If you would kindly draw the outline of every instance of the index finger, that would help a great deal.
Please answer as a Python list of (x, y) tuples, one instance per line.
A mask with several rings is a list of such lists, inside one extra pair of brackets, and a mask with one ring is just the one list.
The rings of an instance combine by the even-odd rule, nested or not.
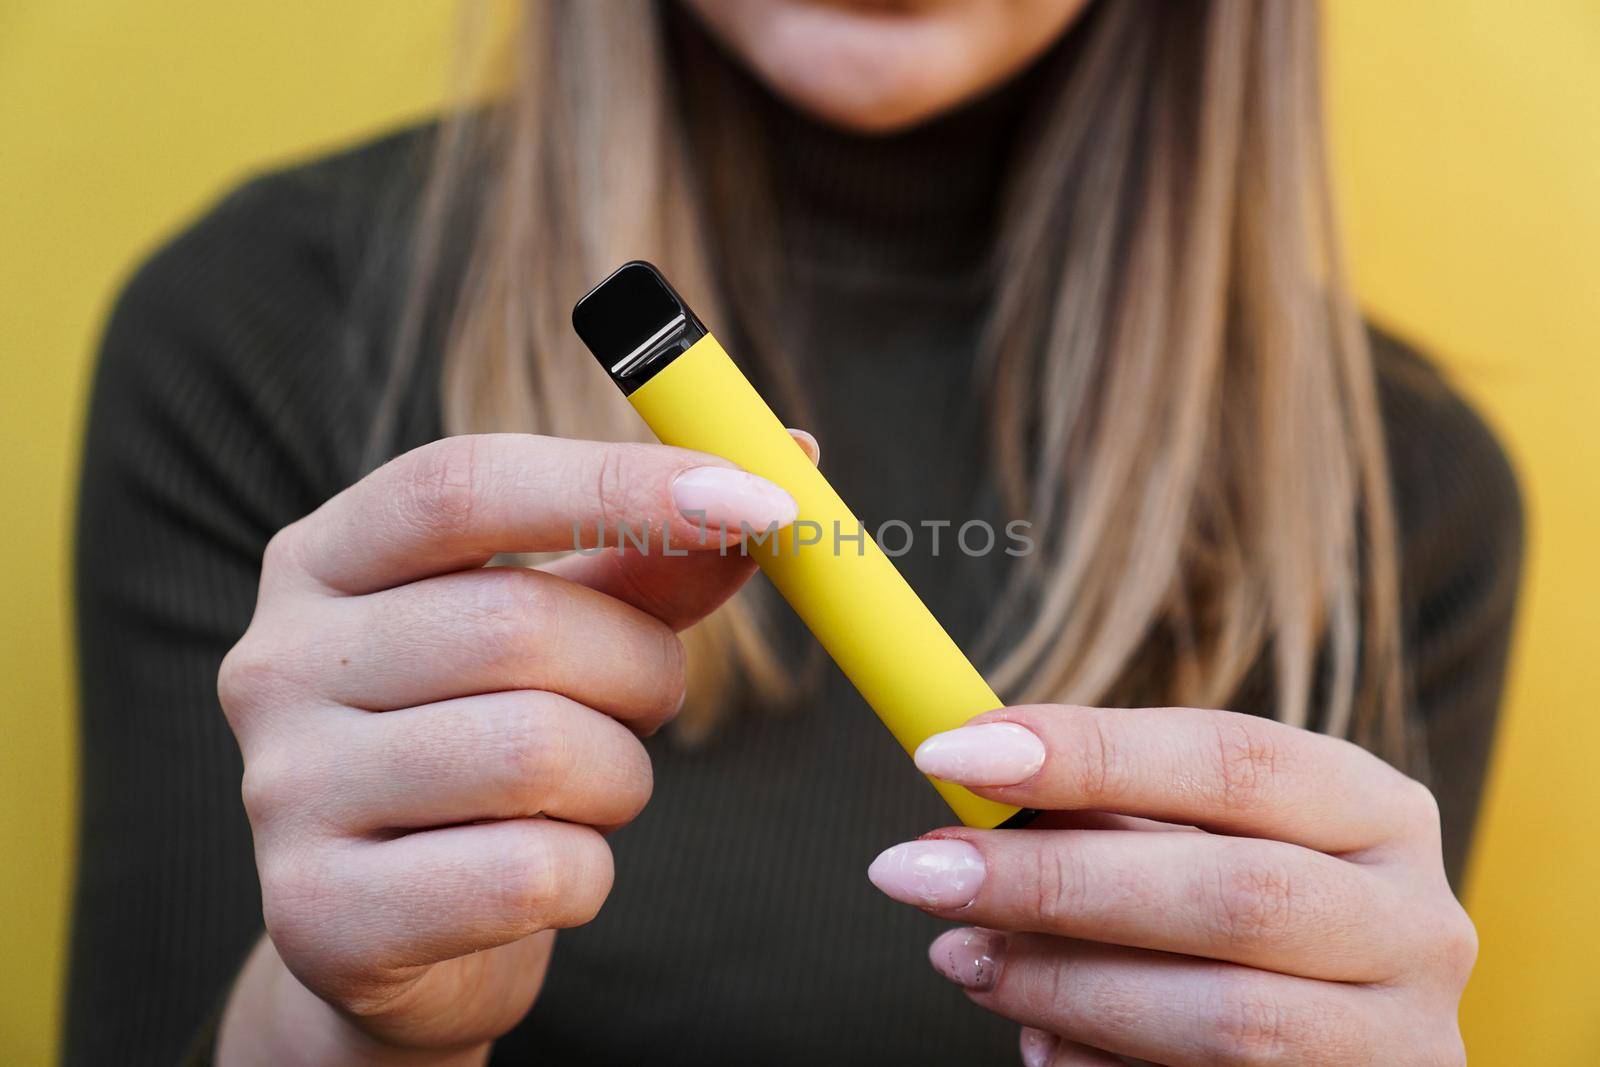
[[(1426, 788), (1350, 742), (1241, 713), (1187, 708), (1108, 709), (1057, 705), (1007, 707), (978, 717), (961, 728), (931, 737), (917, 751), (917, 764), (926, 773), (964, 785), (983, 796), (1020, 807), (1050, 810), (1094, 809), (1199, 826), (1210, 830), (1286, 841), (1329, 853), (1356, 852), (1408, 833), (1437, 833), (1437, 809)], [(982, 751), (1027, 743), (1027, 738), (992, 733), (1024, 728), (1042, 743), (1044, 757), (1026, 777), (998, 784), (995, 761), (982, 759)]]
[(449, 437), (412, 450), (372, 473), (281, 533), (269, 549), (293, 574), (306, 576), (329, 592), (352, 595), (372, 592), (443, 573), (482, 565), (498, 553), (563, 551), (622, 541), (653, 552), (715, 549), (738, 540), (742, 523), (755, 530), (786, 526), (795, 519), (796, 504), (786, 491), (717, 457), (669, 446), (594, 442), (518, 434)]

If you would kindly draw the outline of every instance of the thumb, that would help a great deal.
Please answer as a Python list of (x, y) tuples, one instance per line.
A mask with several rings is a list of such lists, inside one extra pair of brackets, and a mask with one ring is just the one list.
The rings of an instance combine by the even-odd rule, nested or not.
[[(634, 550), (614, 548), (590, 555), (574, 554), (553, 562), (543, 569), (637, 607), (677, 630), (685, 629), (712, 612), (736, 592), (757, 568), (754, 560), (736, 548), (735, 541), (726, 553), (709, 549), (687, 551), (684, 555), (645, 554)], [(815, 438), (803, 430), (790, 429), (791, 436), (815, 465), (821, 453)]]

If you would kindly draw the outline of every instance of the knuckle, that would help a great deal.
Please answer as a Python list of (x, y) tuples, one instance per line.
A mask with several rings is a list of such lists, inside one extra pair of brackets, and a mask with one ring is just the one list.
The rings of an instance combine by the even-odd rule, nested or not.
[(594, 831), (585, 829), (582, 834), (573, 833), (527, 838), (521, 847), (511, 849), (499, 886), (500, 900), (510, 914), (515, 916), (524, 932), (576, 926), (594, 919), (609, 893), (615, 874), (610, 850)]
[(679, 636), (663, 623), (659, 628), (663, 643), (661, 681), (664, 697), (664, 711), (667, 717), (673, 716), (681, 705), (687, 690), (689, 671), (689, 657), (687, 648)]
[(626, 443), (616, 443), (603, 446), (594, 469), (593, 501), (598, 517), (603, 524), (607, 542), (620, 547), (628, 543), (641, 542), (647, 547), (657, 543), (671, 509), (664, 508), (662, 500), (666, 469), (662, 466), (658, 447)]
[[(552, 715), (545, 699), (531, 698), (519, 704), (507, 723), (501, 747), (512, 789), (530, 801), (529, 806), (541, 810), (550, 797), (560, 790), (571, 766), (571, 741), (568, 729), (557, 715)], [(538, 814), (537, 809), (526, 814)]]
[(479, 439), (471, 434), (444, 439), (422, 447), (413, 453), (395, 499), (402, 518), (418, 528), (438, 534), (457, 533), (468, 528), (472, 520), (478, 488), (482, 475)]
[(1334, 997), (1318, 997), (1305, 1006), (1285, 1033), (1288, 1058), (1294, 1063), (1319, 1062), (1335, 1065), (1371, 1064), (1380, 1057), (1373, 1040), (1370, 1020), (1352, 1009), (1348, 1004)]
[(1437, 840), (1441, 834), (1441, 814), (1437, 799), (1432, 790), (1420, 781), (1409, 777), (1403, 779), (1400, 788), (1400, 795), (1397, 807), (1403, 824), (1425, 840)]
[(630, 822), (644, 811), (652, 796), (654, 784), (653, 766), (648, 754), (641, 743), (630, 734), (628, 739), (631, 743), (631, 750), (634, 754), (634, 766), (627, 775), (627, 780), (630, 784), (626, 792), (626, 801), (622, 813), (623, 819)]
[(1475, 965), (1480, 949), (1479, 937), (1474, 924), (1463, 910), (1449, 945), (1452, 959), (1457, 966), (1463, 985)]
[(653, 768), (649, 754), (639, 736), (623, 724), (600, 713), (585, 708), (582, 713), (591, 720), (584, 728), (595, 730), (592, 740), (595, 752), (603, 754), (593, 761), (603, 765), (603, 775), (584, 775), (573, 779), (571, 793), (584, 793), (580, 800), (594, 816), (584, 821), (593, 826), (614, 829), (631, 822), (643, 811), (651, 799), (654, 783)]
[(282, 813), (300, 792), (288, 772), (287, 761), (265, 752), (255, 754), (246, 761), (241, 780), (241, 800), (252, 826), (259, 827)]
[(1273, 1065), (1315, 1063), (1333, 1065), (1370, 1063), (1374, 1054), (1367, 1021), (1357, 1017), (1349, 1005), (1333, 996), (1319, 996), (1291, 1008), (1269, 988), (1272, 977), (1250, 972), (1219, 982), (1207, 1031), (1212, 1043), (1212, 1063)]
[(545, 639), (560, 633), (563, 598), (554, 594), (537, 572), (520, 568), (504, 568), (477, 573), (475, 595), (464, 609), (474, 632), (474, 641), (496, 663), (523, 663), (536, 653)]
[(1018, 1013), (1030, 1017), (1049, 1018), (1063, 1016), (1068, 1006), (1069, 988), (1068, 967), (1059, 964), (1046, 965), (1030, 960), (1025, 966), (1005, 966), (1000, 972), (1004, 999), (1009, 1007), (1014, 1006)]
[(1277, 940), (1290, 931), (1298, 920), (1301, 903), (1299, 887), (1288, 870), (1280, 866), (1244, 860), (1223, 859), (1212, 878), (1206, 913), (1211, 934), (1219, 943), (1234, 944)]
[[(262, 861), (259, 877), (265, 908), (280, 918), (293, 920), (303, 912), (305, 904), (315, 897), (317, 879), (310, 876), (309, 865), (275, 854)], [(269, 915), (268, 927), (274, 925)]]
[(248, 632), (225, 655), (218, 670), (217, 683), (218, 698), (224, 712), (232, 722), (258, 709), (282, 681), (282, 659), (259, 634)]
[(1217, 715), (1212, 720), (1213, 735), (1216, 752), (1215, 776), (1218, 801), (1225, 811), (1236, 811), (1254, 806), (1262, 796), (1271, 792), (1280, 770), (1282, 754), (1277, 742), (1270, 734), (1245, 716)]
[(1475, 925), (1464, 909), (1453, 901), (1438, 937), (1443, 970), (1452, 988), (1464, 988), (1477, 960), (1479, 951), (1479, 940)]
[(1032, 851), (1023, 889), (1024, 899), (1031, 905), (1044, 927), (1054, 929), (1063, 919), (1081, 914), (1090, 893), (1088, 868), (1077, 851), (1069, 848), (1053, 847), (1045, 841)]
[[(320, 863), (300, 849), (279, 847), (263, 860), (259, 869), (264, 924), (268, 934), (286, 957), (316, 950), (321, 940), (318, 933), (334, 904), (330, 896), (330, 883)], [(320, 948), (325, 953), (328, 945)]]
[(264, 577), (275, 576), (285, 571), (299, 568), (302, 546), (305, 538), (303, 519), (282, 527), (269, 539), (263, 552), (262, 569)]
[(1212, 1008), (1212, 1015), (1205, 1030), (1213, 1043), (1213, 1062), (1232, 1064), (1272, 1064), (1296, 1062), (1287, 1014), (1281, 1002), (1266, 990), (1263, 983), (1247, 977), (1221, 981)]
[(359, 927), (350, 924), (349, 905), (335, 876), (335, 860), (318, 850), (293, 847), (278, 847), (259, 865), (264, 929), (287, 967), (306, 987), (341, 1008), (357, 1016), (375, 1015), (391, 1002), (397, 989), (385, 976), (386, 969), (370, 939), (359, 936)]
[(596, 917), (609, 894), (614, 881), (614, 863), (611, 851), (603, 842), (593, 852), (593, 856), (586, 864), (585, 876), (579, 881), (580, 891), (573, 894), (562, 922), (563, 926), (576, 926), (590, 922)]
[(518, 848), (509, 850), (509, 862), (504, 866), (498, 888), (500, 899), (512, 914), (523, 916), (530, 924), (530, 931), (549, 927), (554, 915), (559, 912), (562, 901), (562, 880), (557, 861), (550, 848), (542, 841), (532, 839)]
[(627, 447), (615, 445), (603, 448), (596, 474), (595, 496), (599, 517), (608, 537), (619, 537), (621, 524), (633, 522), (633, 518), (629, 513), (628, 477), (632, 465)]
[(1078, 729), (1069, 750), (1074, 753), (1077, 761), (1076, 775), (1087, 801), (1106, 802), (1114, 799), (1121, 793), (1128, 778), (1128, 770), (1122, 757), (1120, 748), (1114, 741), (1101, 715), (1092, 711), (1078, 719)]

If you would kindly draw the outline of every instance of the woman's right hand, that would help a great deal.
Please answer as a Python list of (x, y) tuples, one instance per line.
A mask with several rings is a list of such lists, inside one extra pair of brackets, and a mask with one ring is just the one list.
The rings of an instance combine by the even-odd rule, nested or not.
[[(719, 552), (720, 531), (792, 522), (796, 505), (784, 491), (715, 457), (662, 446), (599, 444), (518, 434), (438, 440), (386, 465), (274, 537), (266, 551), (255, 617), (222, 665), (218, 691), (244, 757), (243, 799), (253, 830), (267, 932), (229, 997), (219, 1041), (219, 1063), (472, 1063), (525, 1014), (541, 987), (555, 929), (588, 922), (610, 892), (613, 867), (604, 833), (635, 818), (651, 794), (652, 769), (640, 739), (674, 716), (685, 692), (684, 651), (676, 633), (718, 606), (748, 578), (754, 564), (737, 550)], [(650, 549), (570, 555), (540, 570), (484, 565), (499, 552), (555, 552), (593, 543), (602, 521), (607, 544), (616, 544), (618, 523), (650, 529)]]

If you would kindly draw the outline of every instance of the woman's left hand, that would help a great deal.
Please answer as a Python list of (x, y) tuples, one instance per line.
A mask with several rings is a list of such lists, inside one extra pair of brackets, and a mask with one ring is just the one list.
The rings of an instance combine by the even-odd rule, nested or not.
[(890, 897), (968, 926), (942, 934), (929, 949), (933, 965), (980, 1006), (1023, 1024), (1021, 1058), (1030, 1067), (1151, 1061), (1160, 1064), (1464, 1064), (1457, 1004), (1477, 952), (1474, 928), (1450, 890), (1442, 864), (1438, 809), (1428, 789), (1348, 742), (1237, 713), (1188, 709), (1113, 710), (1058, 706), (1019, 706), (988, 713), (922, 744), (916, 758), (922, 771), (999, 801), (1047, 812), (1030, 829), (986, 831), (950, 827), (888, 850), (874, 862), (868, 877)]

